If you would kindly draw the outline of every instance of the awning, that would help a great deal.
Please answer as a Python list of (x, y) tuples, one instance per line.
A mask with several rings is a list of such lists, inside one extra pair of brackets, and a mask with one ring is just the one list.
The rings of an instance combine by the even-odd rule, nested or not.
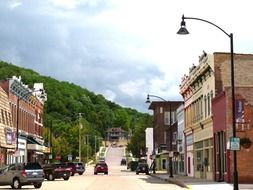
[(41, 151), (42, 153), (43, 149), (43, 144), (42, 144), (33, 138), (31, 137), (27, 137), (27, 149), (30, 150), (34, 150)]
[(33, 138), (31, 137), (27, 137), (27, 143), (29, 144), (33, 144), (44, 145), (42, 144)]

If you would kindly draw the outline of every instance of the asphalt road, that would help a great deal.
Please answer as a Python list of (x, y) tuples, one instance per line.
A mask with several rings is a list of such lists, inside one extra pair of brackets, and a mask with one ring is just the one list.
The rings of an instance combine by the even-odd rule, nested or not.
[[(109, 174), (107, 175), (102, 174), (94, 175), (93, 172), (93, 166), (89, 166), (86, 170), (85, 174), (81, 176), (77, 175), (73, 176), (67, 181), (61, 180), (63, 179), (58, 179), (54, 181), (49, 181), (45, 180), (42, 185), (41, 190), (169, 190), (167, 189), (173, 190), (177, 190), (184, 189), (180, 187), (173, 184), (168, 183), (144, 174), (137, 175), (133, 172), (126, 171), (126, 166), (112, 166), (109, 170)], [(34, 186), (25, 186), (21, 189), (34, 189)], [(11, 189), (11, 186), (1, 186), (0, 189)]]
[[(106, 157), (106, 161), (109, 167), (109, 174), (107, 175), (102, 174), (94, 175), (93, 170), (95, 166), (88, 166), (85, 173), (81, 176), (77, 174), (71, 177), (67, 182), (62, 179), (58, 179), (54, 181), (49, 181), (45, 180), (42, 185), (41, 190), (169, 190), (167, 189), (174, 190), (179, 190), (184, 189), (178, 186), (144, 174), (137, 175), (133, 172), (128, 171), (125, 166), (120, 166), (120, 162), (123, 156), (124, 152), (124, 148), (119, 147), (117, 148), (109, 148), (108, 153)], [(25, 186), (21, 189), (34, 189), (34, 186)], [(0, 189), (11, 189), (11, 186), (2, 186)]]

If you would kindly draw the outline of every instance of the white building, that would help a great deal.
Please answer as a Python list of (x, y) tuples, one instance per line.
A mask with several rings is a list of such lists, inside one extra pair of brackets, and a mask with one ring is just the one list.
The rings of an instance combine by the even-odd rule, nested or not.
[(147, 160), (147, 162), (150, 168), (152, 162), (153, 162), (152, 158), (153, 148), (153, 128), (146, 128), (145, 133), (146, 150)]
[(176, 113), (178, 122), (177, 135), (177, 150), (179, 154), (178, 153), (177, 160), (177, 164), (176, 169), (177, 167), (177, 173), (180, 174), (184, 175), (186, 174), (186, 170), (185, 153), (185, 138), (184, 131), (185, 127), (184, 116), (184, 106), (183, 104), (177, 109)]

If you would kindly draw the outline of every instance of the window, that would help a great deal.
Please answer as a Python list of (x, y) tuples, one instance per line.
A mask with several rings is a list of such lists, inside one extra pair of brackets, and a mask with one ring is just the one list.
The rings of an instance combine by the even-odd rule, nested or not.
[(163, 107), (160, 107), (160, 114), (164, 113), (163, 112)]
[(9, 121), (6, 109), (4, 112), (5, 114), (6, 123), (9, 127)]
[(210, 94), (208, 93), (207, 99), (208, 107), (208, 117), (210, 114), (210, 106), (211, 102), (210, 98)]
[(206, 94), (204, 98), (204, 103), (205, 113), (205, 117), (207, 117), (207, 101)]
[(164, 144), (166, 144), (167, 138), (167, 132), (165, 130), (164, 135)]
[(174, 124), (176, 121), (176, 113), (177, 112), (173, 111), (171, 113), (171, 121), (172, 119), (171, 124)]
[(4, 110), (1, 110), (1, 116), (3, 124), (6, 124), (5, 119)]
[(164, 114), (164, 124), (166, 125), (170, 125), (170, 112), (166, 111)]

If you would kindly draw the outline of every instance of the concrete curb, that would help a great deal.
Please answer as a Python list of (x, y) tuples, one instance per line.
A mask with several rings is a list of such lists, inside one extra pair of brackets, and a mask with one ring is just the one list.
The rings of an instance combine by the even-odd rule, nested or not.
[(180, 181), (175, 179), (176, 178), (162, 178), (154, 174), (151, 174), (150, 172), (150, 176), (154, 177), (163, 181), (165, 181), (179, 186), (185, 188), (190, 188), (184, 184), (184, 183)]

